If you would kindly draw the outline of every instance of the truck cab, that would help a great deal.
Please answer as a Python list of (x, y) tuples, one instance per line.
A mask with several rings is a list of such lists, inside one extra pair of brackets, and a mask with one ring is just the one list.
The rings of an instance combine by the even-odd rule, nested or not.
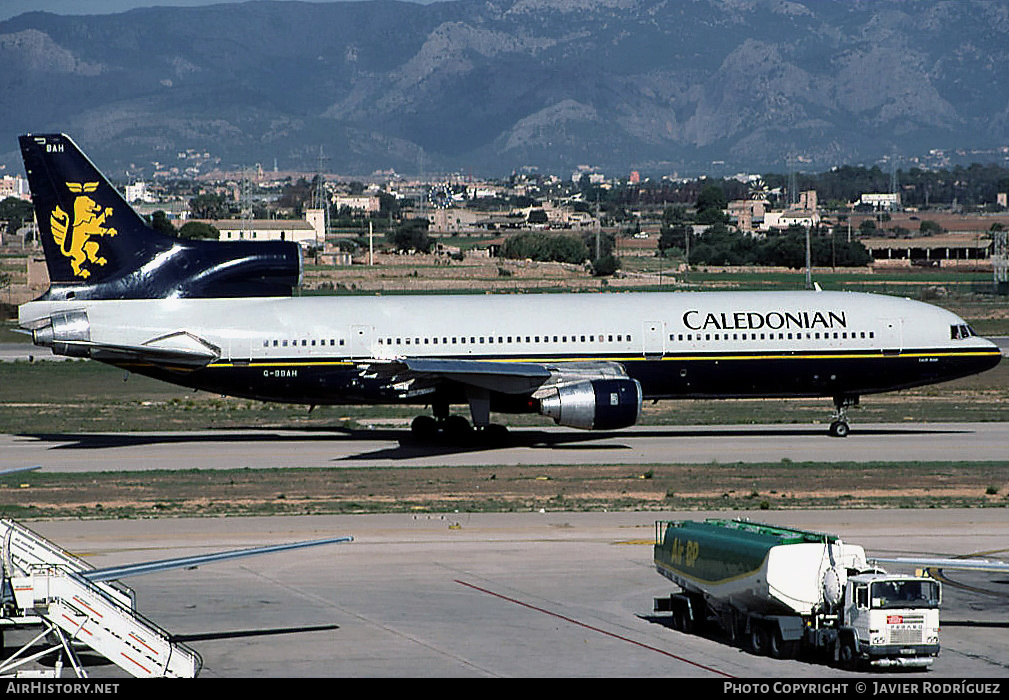
[(837, 643), (837, 659), (844, 665), (853, 666), (863, 661), (875, 666), (927, 667), (932, 664), (939, 651), (939, 608), (941, 601), (941, 587), (938, 581), (925, 577), (899, 576), (877, 573), (864, 573), (849, 577), (845, 589), (843, 620)]

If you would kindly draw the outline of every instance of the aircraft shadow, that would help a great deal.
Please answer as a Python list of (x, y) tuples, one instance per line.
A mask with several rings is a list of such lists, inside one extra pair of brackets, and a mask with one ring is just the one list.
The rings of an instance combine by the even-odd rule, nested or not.
[(963, 620), (950, 620), (943, 618), (941, 621), (941, 627), (987, 628), (992, 629), (1009, 629), (1009, 621), (985, 621)]
[[(629, 431), (611, 431), (545, 430), (538, 428), (517, 428), (483, 443), (477, 435), (467, 439), (422, 441), (414, 438), (408, 429), (365, 429), (336, 426), (261, 427), (257, 426), (215, 429), (200, 432), (156, 433), (22, 433), (17, 436), (51, 444), (51, 450), (89, 450), (158, 445), (216, 443), (355, 442), (394, 442), (396, 446), (339, 458), (333, 461), (364, 460), (402, 460), (512, 448), (548, 449), (555, 450), (574, 449), (604, 451), (633, 449), (633, 443), (643, 439), (777, 437), (820, 437), (826, 435), (826, 428), (806, 425), (784, 426), (741, 426), (737, 428), (680, 427), (650, 427)], [(849, 440), (862, 436), (963, 434), (972, 432), (967, 429), (912, 427), (862, 427), (852, 428)], [(615, 443), (606, 440), (620, 440)]]
[(273, 628), (254, 630), (246, 630), (211, 632), (184, 634), (176, 634), (171, 636), (171, 641), (177, 643), (185, 643), (262, 636), (268, 636), (333, 630), (339, 629), (339, 625), (331, 624), (323, 625), (277, 628)]

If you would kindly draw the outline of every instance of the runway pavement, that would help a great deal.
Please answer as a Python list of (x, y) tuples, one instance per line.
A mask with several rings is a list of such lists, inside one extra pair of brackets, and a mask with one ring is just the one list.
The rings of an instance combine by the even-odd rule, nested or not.
[(223, 430), (196, 432), (120, 433), (0, 434), (0, 469), (39, 465), (49, 471), (104, 471), (191, 468), (353, 467), (607, 464), (689, 464), (746, 462), (815, 461), (924, 461), (937, 460), (980, 461), (1005, 460), (1009, 443), (1009, 423), (904, 423), (898, 424), (853, 424), (849, 438), (829, 438), (824, 425), (643, 426), (612, 432), (589, 432), (563, 428), (514, 428), (505, 443), (497, 446), (420, 444), (412, 440), (406, 427), (365, 430)]
[[(655, 572), (651, 560), (655, 519), (729, 517), (734, 513), (548, 513), (335, 516), (117, 521), (57, 521), (28, 523), (33, 529), (98, 566), (334, 535), (353, 534), (354, 543), (208, 565), (195, 570), (165, 572), (127, 580), (136, 591), (140, 611), (170, 632), (204, 640), (188, 642), (204, 657), (203, 677), (586, 677), (809, 678), (835, 678), (853, 675), (809, 661), (778, 661), (752, 655), (715, 637), (690, 636), (672, 630), (652, 614), (653, 598), (670, 594), (674, 587)], [(988, 557), (1006, 557), (1009, 525), (1004, 509), (953, 510), (775, 511), (760, 513), (764, 521), (836, 534), (876, 555), (958, 555), (985, 552)], [(918, 678), (1005, 678), (1009, 673), (1009, 648), (1004, 643), (1009, 621), (1009, 579), (974, 574), (971, 590), (948, 584), (943, 589), (942, 653), (931, 672), (858, 674), (864, 679), (906, 682)], [(286, 635), (226, 637), (222, 633), (285, 628)], [(93, 677), (122, 676), (115, 666), (92, 666)]]

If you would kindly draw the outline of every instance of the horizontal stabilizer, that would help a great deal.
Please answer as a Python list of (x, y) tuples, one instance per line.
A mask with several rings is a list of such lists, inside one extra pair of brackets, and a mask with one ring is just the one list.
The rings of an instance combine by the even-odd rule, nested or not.
[(140, 575), (180, 568), (194, 567), (203, 564), (231, 559), (246, 557), (336, 543), (346, 543), (354, 540), (351, 536), (338, 537), (238, 550), (233, 550), (208, 554), (146, 562), (84, 571), (79, 574), (93, 582), (110, 581)]

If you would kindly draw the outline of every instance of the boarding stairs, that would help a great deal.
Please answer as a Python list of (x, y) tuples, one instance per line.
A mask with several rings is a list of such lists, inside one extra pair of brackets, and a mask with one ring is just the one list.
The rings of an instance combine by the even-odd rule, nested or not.
[[(78, 676), (87, 676), (73, 649), (80, 644), (89, 647), (135, 677), (196, 677), (203, 664), (198, 652), (172, 640), (171, 635), (137, 613), (133, 592), (122, 584), (87, 580), (86, 573), (93, 567), (18, 523), (0, 519), (0, 533), (4, 576), (0, 620), (7, 626), (42, 626), (42, 632), (10, 657), (0, 662), (0, 675), (17, 673), (17, 669), (56, 650), (62, 650)], [(44, 637), (52, 643), (45, 650), (28, 653)]]

